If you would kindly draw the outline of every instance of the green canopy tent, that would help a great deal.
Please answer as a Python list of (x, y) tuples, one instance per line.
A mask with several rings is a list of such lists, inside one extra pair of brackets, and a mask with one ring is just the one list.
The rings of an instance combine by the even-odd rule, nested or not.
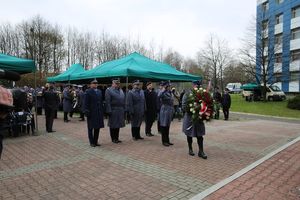
[(49, 77), (47, 78), (47, 82), (66, 82), (70, 81), (70, 76), (72, 75), (76, 75), (76, 74), (84, 72), (85, 70), (82, 64), (76, 63), (78, 64), (74, 64), (69, 67), (66, 71), (58, 75), (53, 77)]
[(71, 81), (77, 81), (91, 79), (96, 78), (101, 80), (105, 82), (109, 80), (113, 77), (117, 77), (126, 78), (126, 82), (128, 82), (128, 78), (133, 79), (137, 78), (142, 79), (154, 81), (163, 80), (170, 80), (176, 82), (181, 82), (197, 80), (201, 80), (201, 77), (185, 73), (177, 70), (170, 65), (152, 60), (135, 52), (119, 59), (107, 62), (92, 69), (83, 73), (76, 74), (72, 74), (70, 78)]
[(33, 72), (37, 69), (33, 60), (25, 59), (12, 56), (3, 54), (0, 54), (0, 69), (12, 71), (16, 72), (20, 74), (24, 74)]
[(260, 86), (254, 83), (247, 83), (249, 84), (245, 84), (240, 87), (241, 89), (246, 90), (255, 90), (260, 88)]

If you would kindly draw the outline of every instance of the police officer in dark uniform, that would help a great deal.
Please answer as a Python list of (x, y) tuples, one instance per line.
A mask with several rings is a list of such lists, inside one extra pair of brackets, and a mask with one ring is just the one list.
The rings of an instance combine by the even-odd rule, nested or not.
[(161, 95), (160, 94), (159, 98), (161, 105), (160, 114), (159, 116), (160, 124), (162, 139), (162, 144), (165, 146), (169, 146), (174, 144), (170, 142), (169, 137), (169, 131), (171, 122), (173, 117), (174, 111), (173, 101), (173, 96), (170, 89), (170, 83), (169, 81), (165, 81), (163, 84), (163, 87)]
[(97, 90), (98, 83), (96, 79), (92, 81), (91, 80), (90, 88), (86, 90), (84, 98), (84, 112), (87, 117), (88, 135), (90, 146), (95, 147), (100, 145), (98, 142), (99, 135), (100, 129), (104, 127), (103, 116), (104, 110), (103, 106), (102, 91), (98, 89)]
[(133, 83), (133, 89), (128, 92), (127, 102), (128, 106), (128, 110), (131, 116), (131, 128), (132, 136), (134, 140), (144, 139), (140, 134), (140, 127), (143, 120), (145, 108), (145, 101), (144, 92), (145, 91), (141, 90), (141, 83), (139, 80), (135, 80)]
[(225, 88), (224, 93), (222, 97), (222, 104), (224, 116), (224, 120), (228, 120), (229, 116), (229, 111), (231, 104), (231, 98), (229, 93), (229, 89), (227, 88)]
[(144, 91), (146, 108), (145, 113), (145, 132), (146, 136), (150, 136), (148, 137), (154, 136), (151, 132), (152, 125), (156, 118), (157, 108), (157, 93), (153, 90), (151, 82), (147, 82), (146, 85), (147, 89)]
[(110, 128), (110, 132), (111, 138), (113, 143), (121, 143), (121, 140), (119, 140), (119, 129), (125, 126), (124, 112), (125, 114), (125, 95), (121, 88), (120, 87), (120, 79), (117, 78), (112, 80), (112, 84), (111, 87), (107, 88), (105, 92), (106, 112), (109, 117), (108, 121), (108, 125)]
[(55, 112), (57, 111), (59, 102), (59, 98), (57, 93), (54, 89), (54, 85), (50, 85), (48, 90), (45, 90), (43, 95), (44, 99), (45, 108), (46, 124), (46, 130), (48, 133), (52, 132), (56, 132), (51, 128), (53, 127), (53, 123), (55, 116)]
[[(80, 120), (78, 121), (85, 121), (84, 114), (84, 99), (85, 93), (83, 87), (84, 86), (78, 85), (79, 90), (78, 93), (77, 97), (78, 99), (78, 106), (80, 110)], [(103, 92), (100, 89), (101, 93)]]
[(158, 133), (161, 133), (160, 122), (159, 118), (160, 116), (160, 111), (161, 107), (160, 96), (162, 94), (164, 81), (162, 81), (159, 83), (159, 87), (157, 91), (157, 102), (156, 100), (157, 104), (157, 127)]

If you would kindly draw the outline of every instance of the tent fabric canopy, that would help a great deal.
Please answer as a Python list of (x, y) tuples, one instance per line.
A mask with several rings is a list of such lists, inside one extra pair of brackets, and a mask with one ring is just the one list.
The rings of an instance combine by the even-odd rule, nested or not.
[(183, 81), (187, 81), (200, 80), (201, 77), (185, 73), (177, 70), (171, 66), (167, 64), (155, 61), (148, 58), (135, 52), (122, 58), (104, 63), (104, 64), (96, 66), (95, 68), (85, 72), (77, 74), (71, 75), (70, 80), (74, 80), (91, 79), (95, 78), (100, 79), (106, 79), (110, 77), (133, 77), (145, 79), (150, 80), (162, 80)]
[(78, 63), (76, 64), (74, 64), (69, 67), (66, 71), (58, 75), (53, 77), (49, 77), (47, 78), (47, 82), (62, 82), (69, 81), (72, 74), (73, 75), (80, 73), (85, 72), (85, 70), (82, 64)]
[(241, 89), (248, 90), (252, 90), (259, 89), (260, 86), (254, 83), (247, 83), (249, 84), (245, 84), (241, 86)]
[(17, 57), (4, 54), (0, 54), (0, 69), (17, 72), (17, 73), (24, 74), (34, 72), (36, 69), (35, 62), (32, 60), (20, 58)]

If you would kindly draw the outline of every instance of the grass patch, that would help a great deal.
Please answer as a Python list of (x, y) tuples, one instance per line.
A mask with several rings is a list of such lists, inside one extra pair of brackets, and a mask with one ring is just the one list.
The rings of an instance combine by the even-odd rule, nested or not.
[(252, 113), (257, 114), (274, 116), (283, 117), (296, 118), (300, 119), (300, 110), (295, 110), (287, 108), (287, 101), (278, 101), (272, 102), (274, 101), (262, 102), (263, 101), (248, 102), (239, 94), (231, 94), (231, 99), (232, 101), (230, 110), (232, 111), (248, 113)]

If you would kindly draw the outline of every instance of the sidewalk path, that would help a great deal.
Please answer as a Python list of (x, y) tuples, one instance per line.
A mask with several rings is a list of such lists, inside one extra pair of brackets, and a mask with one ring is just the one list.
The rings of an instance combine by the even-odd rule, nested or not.
[[(257, 119), (229, 120), (231, 121), (215, 120), (206, 124), (207, 135), (204, 140), (204, 147), (209, 159), (203, 160), (196, 156), (189, 156), (185, 135), (181, 131), (182, 124), (175, 119), (172, 123), (170, 133), (171, 140), (175, 145), (171, 147), (165, 147), (161, 145), (161, 139), (156, 130), (156, 123), (153, 127), (155, 137), (147, 137), (142, 141), (132, 141), (129, 124), (120, 131), (121, 144), (115, 144), (111, 142), (107, 127), (100, 130), (100, 147), (93, 148), (88, 145), (86, 122), (79, 122), (77, 118), (72, 118), (70, 123), (64, 123), (61, 114), (54, 124), (54, 128), (57, 132), (49, 134), (43, 131), (41, 136), (26, 136), (15, 138), (8, 138), (4, 140), (4, 150), (0, 164), (0, 199), (10, 200), (11, 199), (29, 200), (38, 199), (71, 199), (153, 199), (189, 199), (242, 169), (283, 145), (300, 136), (300, 124)], [(45, 130), (44, 125), (45, 121), (44, 116), (39, 117), (40, 130)], [(195, 140), (193, 144), (195, 152), (199, 151)], [(143, 137), (144, 135), (144, 126), (141, 127)], [(299, 163), (295, 162), (295, 167), (299, 167)]]

